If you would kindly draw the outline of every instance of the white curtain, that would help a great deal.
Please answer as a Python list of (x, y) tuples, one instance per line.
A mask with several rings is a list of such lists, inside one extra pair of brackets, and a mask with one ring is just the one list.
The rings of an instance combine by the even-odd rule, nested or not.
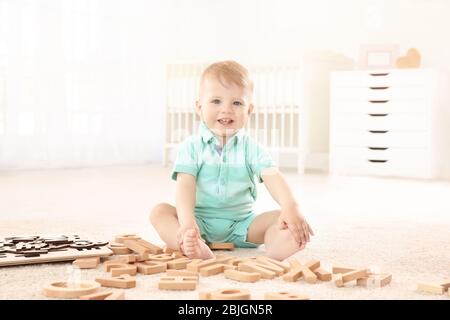
[(167, 54), (168, 18), (169, 1), (119, 0), (0, 0), (0, 169), (51, 167), (68, 167), (149, 162), (161, 160), (161, 143), (163, 139), (165, 58)]

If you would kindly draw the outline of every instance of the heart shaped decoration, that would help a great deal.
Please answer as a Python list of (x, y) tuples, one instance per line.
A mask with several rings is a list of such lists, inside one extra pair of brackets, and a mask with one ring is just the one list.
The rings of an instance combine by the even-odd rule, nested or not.
[(414, 48), (412, 48), (407, 51), (406, 55), (398, 58), (396, 62), (396, 67), (400, 69), (411, 68), (419, 68), (421, 64), (421, 56), (418, 50)]

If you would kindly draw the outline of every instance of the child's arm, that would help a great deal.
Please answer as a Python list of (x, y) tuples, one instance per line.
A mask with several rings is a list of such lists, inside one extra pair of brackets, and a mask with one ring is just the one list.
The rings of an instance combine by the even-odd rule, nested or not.
[(196, 182), (195, 177), (189, 174), (183, 173), (178, 173), (176, 183), (176, 207), (178, 218), (180, 224), (180, 228), (177, 235), (179, 240), (180, 241), (185, 231), (192, 228), (196, 229), (199, 234), (198, 227), (195, 220), (194, 213), (195, 204), (196, 198)]
[(314, 235), (313, 231), (299, 210), (298, 205), (291, 191), (291, 190), (283, 176), (277, 169), (272, 167), (263, 170), (261, 174), (265, 185), (269, 192), (277, 203), (281, 206), (281, 214), (279, 218), (279, 224), (282, 229), (288, 228), (291, 232), (295, 239), (300, 245), (303, 248), (310, 239), (310, 234)]

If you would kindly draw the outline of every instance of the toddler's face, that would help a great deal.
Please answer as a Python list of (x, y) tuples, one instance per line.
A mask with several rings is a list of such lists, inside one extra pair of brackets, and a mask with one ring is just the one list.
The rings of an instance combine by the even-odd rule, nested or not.
[(245, 126), (249, 116), (253, 110), (253, 106), (251, 103), (251, 91), (231, 83), (226, 83), (225, 87), (216, 77), (208, 77), (204, 79), (200, 92), (200, 97), (196, 104), (197, 113), (206, 124), (209, 129), (218, 137), (229, 137)]

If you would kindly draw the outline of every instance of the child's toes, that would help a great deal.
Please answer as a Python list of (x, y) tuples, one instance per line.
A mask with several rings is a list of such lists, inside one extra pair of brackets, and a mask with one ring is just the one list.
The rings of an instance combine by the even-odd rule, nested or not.
[(187, 230), (185, 234), (185, 239), (187, 239), (191, 240), (195, 238), (195, 230), (191, 229), (189, 230)]

